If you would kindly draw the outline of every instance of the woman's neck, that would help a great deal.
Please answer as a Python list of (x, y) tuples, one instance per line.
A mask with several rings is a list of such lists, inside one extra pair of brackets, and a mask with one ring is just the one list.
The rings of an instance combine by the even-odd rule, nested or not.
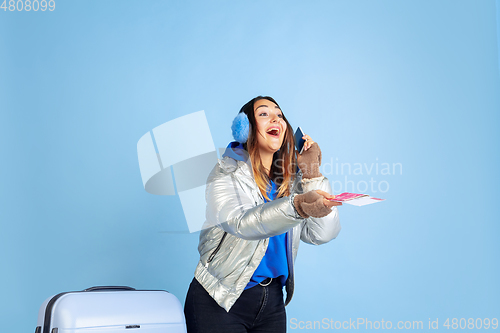
[(264, 153), (260, 152), (260, 156), (262, 165), (266, 171), (268, 176), (270, 176), (270, 172), (272, 165), (273, 159), (273, 155), (275, 154)]

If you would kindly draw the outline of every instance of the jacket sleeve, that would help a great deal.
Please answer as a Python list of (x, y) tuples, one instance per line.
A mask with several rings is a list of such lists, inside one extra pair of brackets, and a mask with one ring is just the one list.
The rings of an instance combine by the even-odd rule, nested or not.
[[(341, 229), (337, 208), (333, 207), (330, 214), (322, 218), (316, 218), (310, 217), (304, 220), (303, 221), (301, 227), (301, 240), (309, 244), (318, 245), (326, 243), (337, 237)], [(326, 177), (321, 176), (316, 178), (302, 180), (303, 193), (310, 191), (319, 189), (332, 194), (330, 183)]]
[(281, 234), (301, 223), (304, 219), (297, 214), (293, 206), (292, 197), (284, 197), (266, 203), (258, 204), (249, 192), (252, 186), (243, 186), (245, 181), (254, 181), (248, 178), (246, 180), (233, 172), (225, 173), (216, 167), (215, 172), (209, 179), (206, 190), (207, 209), (206, 214), (208, 226), (216, 225), (220, 226), (223, 230), (237, 237), (248, 240), (258, 240)]

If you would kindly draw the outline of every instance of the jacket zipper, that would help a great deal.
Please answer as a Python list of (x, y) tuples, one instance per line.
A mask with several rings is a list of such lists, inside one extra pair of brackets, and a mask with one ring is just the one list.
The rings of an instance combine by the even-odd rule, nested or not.
[(286, 293), (287, 293), (285, 302), (285, 306), (288, 305), (292, 298), (294, 290), (294, 272), (293, 249), (293, 228), (288, 231), (287, 236), (287, 261), (289, 273), (288, 278), (286, 282)]
[(227, 232), (224, 232), (224, 234), (221, 239), (215, 250), (212, 252), (207, 261), (205, 265), (205, 268), (207, 268), (209, 264), (214, 258), (217, 253), (220, 249), (223, 242), (227, 234)]

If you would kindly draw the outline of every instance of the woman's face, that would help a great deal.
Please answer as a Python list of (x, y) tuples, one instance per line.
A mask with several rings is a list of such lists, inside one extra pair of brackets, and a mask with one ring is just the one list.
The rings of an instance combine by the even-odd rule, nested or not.
[(286, 124), (283, 118), (283, 114), (277, 105), (273, 102), (266, 99), (262, 99), (254, 102), (254, 112), (257, 128), (256, 132), (257, 136), (258, 148), (262, 152), (274, 153), (279, 150), (283, 142), (286, 129)]

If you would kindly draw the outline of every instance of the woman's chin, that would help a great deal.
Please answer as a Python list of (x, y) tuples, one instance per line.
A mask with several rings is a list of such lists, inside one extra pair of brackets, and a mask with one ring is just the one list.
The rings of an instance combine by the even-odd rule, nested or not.
[(275, 153), (280, 150), (281, 145), (272, 145), (270, 148), (270, 150), (274, 153)]
[(273, 140), (272, 142), (268, 141), (264, 144), (260, 146), (260, 149), (273, 154), (281, 149), (282, 142), (279, 142), (279, 140)]

